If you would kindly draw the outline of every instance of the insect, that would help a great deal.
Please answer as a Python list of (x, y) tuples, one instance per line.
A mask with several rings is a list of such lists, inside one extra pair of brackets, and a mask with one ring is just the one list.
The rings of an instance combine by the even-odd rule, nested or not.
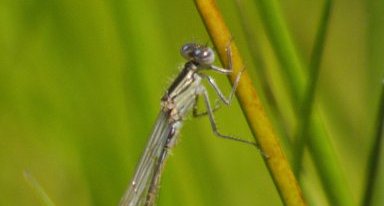
[[(182, 70), (167, 90), (161, 100), (161, 110), (148, 141), (144, 152), (137, 167), (135, 174), (128, 189), (120, 202), (120, 206), (154, 205), (156, 198), (161, 175), (164, 168), (165, 162), (169, 154), (169, 150), (174, 146), (184, 119), (192, 109), (194, 116), (208, 115), (214, 134), (220, 137), (234, 140), (254, 145), (255, 143), (234, 137), (221, 134), (218, 130), (215, 122), (213, 113), (215, 109), (211, 108), (207, 90), (202, 83), (204, 79), (211, 85), (221, 101), (226, 105), (230, 104), (240, 79), (241, 72), (238, 74), (231, 92), (228, 98), (222, 93), (215, 81), (211, 76), (203, 73), (204, 70), (210, 70), (227, 75), (232, 72), (231, 51), (227, 46), (227, 52), (229, 63), (228, 69), (221, 68), (213, 65), (215, 59), (215, 55), (212, 49), (204, 45), (189, 43), (182, 46), (181, 50), (181, 54), (187, 61)], [(199, 97), (203, 97), (206, 108), (206, 112), (200, 113), (197, 112), (197, 102)]]

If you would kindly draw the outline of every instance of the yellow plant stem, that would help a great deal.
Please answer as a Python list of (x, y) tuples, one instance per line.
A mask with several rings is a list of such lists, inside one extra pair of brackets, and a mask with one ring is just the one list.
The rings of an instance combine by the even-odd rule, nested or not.
[[(284, 204), (290, 206), (295, 206), (306, 205), (300, 188), (296, 179), (282, 150), (275, 131), (272, 126), (271, 122), (268, 118), (251, 80), (246, 71), (242, 75), (236, 94), (251, 130), (262, 152), (264, 160), (267, 166)], [(226, 48), (230, 42), (232, 57), (232, 64), (234, 72), (228, 77), (232, 83), (235, 81), (237, 73), (245, 67), (235, 44), (232, 40), (232, 36), (223, 20), (222, 16), (214, 0), (194, 0), (200, 14), (219, 55), (221, 61), (226, 67), (228, 62)]]

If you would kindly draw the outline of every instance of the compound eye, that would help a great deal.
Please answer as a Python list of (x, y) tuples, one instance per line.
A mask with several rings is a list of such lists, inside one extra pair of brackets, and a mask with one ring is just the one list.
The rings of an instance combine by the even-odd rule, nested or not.
[(214, 61), (214, 53), (212, 49), (208, 48), (203, 48), (205, 49), (200, 49), (195, 51), (194, 53), (196, 54), (195, 57), (196, 61), (200, 63), (201, 64), (205, 65), (209, 65), (213, 63)]
[(180, 51), (181, 55), (186, 59), (188, 60), (193, 59), (195, 55), (194, 54), (194, 53), (196, 49), (196, 45), (192, 43), (188, 43), (188, 44), (183, 45)]

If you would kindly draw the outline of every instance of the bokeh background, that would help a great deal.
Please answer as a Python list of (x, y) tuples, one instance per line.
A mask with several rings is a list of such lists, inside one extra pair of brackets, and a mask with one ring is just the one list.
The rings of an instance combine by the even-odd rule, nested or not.
[[(117, 205), (132, 176), (160, 107), (159, 101), (165, 90), (185, 62), (179, 54), (179, 48), (186, 42), (211, 43), (192, 1), (88, 0), (79, 1), (71, 0), (46, 1), (42, 0), (0, 0), (0, 205), (42, 205), (41, 197), (31, 185), (32, 178), (41, 186), (55, 205)], [(384, 73), (384, 4), (381, 0), (353, 1), (334, 1), (321, 69), (317, 97), (331, 139), (355, 202), (360, 202), (364, 192), (367, 157), (372, 146), (375, 131), (374, 122), (377, 115), (381, 80)], [(246, 145), (216, 138), (211, 131), (208, 118), (190, 119), (185, 122), (178, 145), (167, 163), (160, 190), (159, 205), (282, 205), (276, 190), (258, 151)], [(258, 64), (252, 58), (255, 54), (249, 52), (249, 43), (235, 1), (223, 0), (218, 3), (238, 45), (256, 85), (261, 85), (256, 67), (262, 65), (267, 72), (273, 95), (284, 101), (284, 89), (275, 73), (279, 66), (261, 22), (257, 7), (258, 1), (243, 0), (246, 10), (242, 11), (251, 21), (246, 25), (252, 32), (258, 45)], [(284, 17), (303, 62), (308, 62), (324, 1), (289, 0), (280, 2)], [(218, 124), (222, 132), (253, 140), (238, 104), (234, 102), (230, 108), (225, 107), (216, 113)], [(305, 160), (308, 176), (306, 185), (310, 188), (318, 205), (328, 205), (310, 159), (306, 156)], [(383, 203), (384, 177), (380, 174), (374, 199), (377, 204)], [(230, 87), (225, 77), (216, 76), (224, 91), (229, 92)], [(286, 122), (286, 134), (290, 134), (293, 125)], [(262, 88), (258, 88), (262, 96), (267, 96)], [(384, 165), (381, 157), (381, 171)], [(289, 116), (281, 119), (289, 120)]]

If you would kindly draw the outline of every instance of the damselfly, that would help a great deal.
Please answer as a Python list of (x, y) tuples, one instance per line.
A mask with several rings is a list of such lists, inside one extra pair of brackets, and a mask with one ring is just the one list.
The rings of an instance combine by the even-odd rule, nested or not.
[[(222, 102), (229, 106), (239, 81), (241, 73), (238, 74), (231, 92), (228, 98), (222, 93), (212, 77), (201, 72), (204, 70), (212, 70), (224, 74), (228, 74), (232, 72), (231, 50), (227, 46), (228, 65), (228, 69), (221, 68), (213, 65), (215, 55), (212, 49), (203, 45), (191, 43), (184, 45), (181, 49), (181, 54), (187, 61), (182, 70), (161, 99), (161, 110), (159, 114), (152, 133), (149, 139), (134, 176), (127, 191), (119, 204), (123, 206), (154, 205), (160, 180), (160, 177), (170, 150), (174, 145), (183, 121), (188, 113), (192, 110), (195, 117), (204, 114), (208, 115), (213, 131), (217, 136), (242, 142), (252, 144), (254, 143), (234, 137), (221, 134), (217, 129), (213, 114), (214, 109), (211, 107), (207, 91), (201, 80), (206, 80), (213, 88)], [(198, 114), (197, 109), (197, 101), (200, 96), (204, 97), (204, 101), (206, 108), (206, 112)]]

